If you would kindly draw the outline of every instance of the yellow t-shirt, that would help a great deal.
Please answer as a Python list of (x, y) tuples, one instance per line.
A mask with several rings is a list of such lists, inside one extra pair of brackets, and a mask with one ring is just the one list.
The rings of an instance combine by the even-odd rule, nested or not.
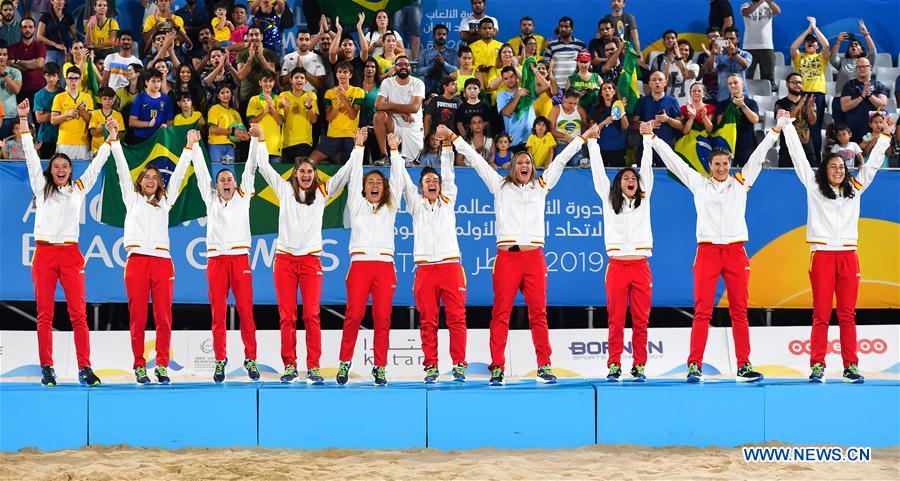
[[(207, 117), (207, 123), (211, 126), (215, 126), (222, 128), (230, 129), (234, 124), (242, 124), (241, 118), (239, 113), (233, 109), (223, 107), (221, 104), (217, 104), (209, 109)], [(213, 134), (211, 131), (208, 136), (208, 144), (213, 145), (234, 145), (227, 134), (223, 135)]]
[[(73, 119), (68, 119), (59, 125), (57, 144), (68, 145), (78, 145), (89, 146), (89, 141), (87, 127), (88, 123), (80, 116)], [(93, 111), (94, 105), (91, 95), (80, 91), (76, 97), (72, 97), (66, 90), (55, 97), (52, 106), (52, 113), (65, 113), (76, 108), (84, 101), (86, 110)]]
[[(272, 156), (280, 156), (282, 148), (282, 128), (277, 122), (272, 114), (268, 110), (267, 103), (262, 94), (251, 97), (248, 101), (246, 110), (246, 114), (249, 122), (250, 117), (263, 116), (258, 122), (263, 132), (269, 154)], [(272, 97), (272, 104), (281, 117), (284, 118), (284, 108), (278, 96), (276, 95)]]
[(482, 40), (478, 40), (469, 45), (473, 53), (473, 67), (476, 71), (480, 65), (494, 66), (496, 63), (498, 53), (503, 44), (496, 40), (486, 43)]
[(550, 112), (552, 110), (553, 104), (552, 98), (548, 91), (545, 92), (537, 96), (535, 99), (533, 106), (536, 116), (543, 116), (549, 118)]
[[(105, 140), (108, 134), (108, 132), (104, 125), (106, 123), (108, 116), (103, 113), (101, 108), (92, 112), (89, 124), (89, 130), (100, 126), (104, 126), (101, 136), (92, 135), (91, 146), (92, 153), (97, 153), (99, 148)], [(117, 110), (112, 110), (110, 114), (119, 123), (120, 129), (117, 137), (121, 139), (125, 137), (125, 125), (123, 116)]]
[[(514, 54), (517, 56), (519, 55), (522, 44), (522, 40), (521, 36), (516, 36), (509, 40), (507, 43), (513, 47)], [(535, 33), (530, 36), (534, 37), (537, 42), (537, 57), (544, 50), (546, 46), (546, 42), (544, 37)]]
[(526, 148), (530, 149), (531, 154), (534, 160), (534, 165), (537, 167), (546, 167), (552, 159), (553, 148), (557, 145), (557, 143), (553, 136), (548, 132), (542, 137), (538, 137), (532, 133), (528, 138), (526, 144)]
[(215, 40), (218, 42), (230, 41), (231, 39), (232, 30), (227, 27), (220, 29), (217, 28), (222, 21), (217, 17), (213, 17), (211, 21), (211, 25), (213, 30)]
[[(86, 71), (80, 67), (78, 68), (83, 71), (81, 73), (80, 87), (80, 91), (85, 92), (90, 92), (89, 78)], [(65, 72), (71, 67), (78, 66), (71, 62), (66, 62), (63, 67), (61, 73), (61, 80), (64, 84), (65, 80)], [(100, 72), (94, 64), (94, 69), (95, 77), (99, 83), (102, 74)]]
[[(92, 38), (95, 45), (105, 43), (109, 41), (113, 31), (119, 31), (120, 29), (117, 19), (107, 18), (103, 25), (99, 25), (91, 28)], [(106, 49), (113, 49), (116, 47), (113, 46)]]
[[(313, 92), (303, 92), (300, 96), (296, 96), (290, 91), (280, 93), (280, 98), (286, 99), (290, 102), (290, 106), (285, 110), (285, 120), (282, 131), (283, 135), (282, 147), (285, 148), (300, 144), (312, 145), (313, 141), (312, 136), (312, 125), (309, 120), (308, 115), (309, 110), (318, 115), (317, 95)], [(305, 107), (305, 103), (308, 98), (312, 99), (312, 106), (310, 110)]]
[[(143, 25), (142, 32), (147, 32), (153, 29), (157, 22), (155, 16), (151, 15), (146, 18)], [(184, 31), (184, 20), (179, 16), (173, 13), (170, 22), (172, 22), (179, 27), (181, 31)], [(176, 45), (180, 45), (181, 41), (176, 38)]]
[(804, 92), (813, 92), (826, 93), (826, 81), (824, 73), (826, 68), (826, 64), (821, 55), (800, 53), (797, 57), (794, 62), (795, 71), (801, 75), (802, 79), (802, 88)]
[[(351, 119), (343, 107), (342, 103), (338, 100), (337, 87), (327, 90), (325, 97), (325, 105), (337, 109), (337, 113), (331, 122), (328, 123), (328, 129), (327, 136), (332, 138), (351, 137), (355, 137), (356, 131), (359, 127), (360, 112), (355, 118)], [(357, 105), (362, 106), (365, 95), (365, 91), (358, 87), (350, 86), (346, 91), (345, 96), (351, 105)]]
[(201, 113), (197, 111), (192, 111), (190, 116), (186, 117), (180, 112), (175, 115), (173, 123), (174, 126), (193, 125), (198, 122), (203, 120), (203, 117)]
[(374, 58), (380, 70), (382, 77), (391, 69), (396, 58), (403, 56), (407, 56), (403, 53), (398, 55), (393, 59), (387, 59), (382, 56), (375, 56)]

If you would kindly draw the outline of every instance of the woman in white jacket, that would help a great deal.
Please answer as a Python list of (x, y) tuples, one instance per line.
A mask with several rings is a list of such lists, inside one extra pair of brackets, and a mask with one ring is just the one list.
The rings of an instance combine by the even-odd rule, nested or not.
[(260, 140), (256, 150), (259, 172), (274, 191), (279, 201), (279, 223), (275, 261), (273, 267), (274, 284), (280, 317), (281, 355), (285, 368), (280, 381), (290, 384), (299, 374), (296, 366), (297, 292), (299, 286), (303, 304), (302, 318), (306, 336), (307, 358), (307, 383), (314, 385), (325, 384), (319, 369), (321, 353), (320, 304), (323, 276), (320, 258), (323, 249), (322, 224), (325, 208), (332, 199), (340, 194), (349, 177), (352, 166), (350, 161), (340, 169), (326, 182), (321, 182), (315, 163), (304, 157), (296, 159), (290, 179), (286, 180), (269, 164), (269, 155), (264, 140)]
[(251, 242), (250, 219), (249, 215), (251, 199), (255, 192), (254, 182), (257, 165), (257, 149), (261, 129), (255, 124), (250, 130), (251, 139), (248, 158), (242, 175), (240, 187), (236, 185), (234, 172), (226, 167), (219, 171), (214, 186), (201, 148), (192, 149), (192, 161), (199, 191), (206, 207), (207, 217), (206, 255), (207, 263), (206, 272), (212, 319), (212, 331), (215, 360), (213, 380), (218, 384), (224, 381), (227, 362), (226, 339), (226, 314), (229, 289), (233, 292), (240, 321), (240, 327), (245, 357), (243, 364), (251, 380), (258, 380), (260, 376), (256, 361), (257, 356), (256, 331), (253, 308), (252, 271), (249, 261)]
[(198, 130), (190, 130), (187, 135), (187, 143), (166, 186), (158, 167), (149, 164), (141, 169), (133, 180), (121, 146), (116, 142), (112, 147), (121, 194), (126, 210), (124, 226), (124, 245), (127, 255), (124, 277), (129, 309), (131, 342), (134, 359), (134, 370), (136, 382), (140, 384), (150, 383), (146, 370), (146, 362), (144, 358), (144, 341), (149, 302), (152, 295), (156, 338), (156, 363), (155, 374), (159, 383), (167, 385), (170, 381), (167, 370), (169, 362), (172, 316), (172, 304), (174, 285), (174, 269), (169, 250), (169, 212), (180, 194), (181, 186), (192, 160), (192, 151), (201, 138)]
[(633, 167), (621, 168), (611, 183), (606, 173), (598, 141), (599, 125), (592, 126), (585, 134), (589, 151), (594, 187), (602, 202), (604, 215), (603, 234), (609, 259), (605, 279), (609, 325), (608, 381), (619, 381), (622, 373), (620, 360), (624, 347), (624, 332), (626, 312), (630, 304), (632, 323), (632, 344), (633, 364), (631, 372), (634, 381), (643, 382), (647, 379), (644, 372), (647, 359), (647, 331), (651, 307), (652, 287), (652, 277), (649, 261), (653, 245), (650, 216), (650, 198), (653, 186), (652, 151), (652, 128), (649, 123), (642, 123), (641, 128), (644, 146), (638, 173)]
[(340, 364), (336, 379), (338, 384), (346, 384), (361, 321), (370, 295), (372, 299), (372, 313), (374, 324), (374, 366), (372, 372), (375, 386), (385, 386), (387, 382), (385, 370), (388, 349), (393, 295), (396, 287), (396, 275), (393, 261), (394, 241), (394, 223), (401, 201), (404, 162), (398, 150), (400, 139), (392, 134), (387, 139), (390, 148), (391, 166), (390, 181), (380, 170), (372, 170), (363, 175), (362, 160), (367, 132), (365, 128), (357, 131), (356, 144), (349, 161), (351, 168), (347, 205), (351, 232), (349, 244), (351, 263), (347, 277), (347, 303), (339, 358)]
[(583, 147), (584, 137), (578, 136), (552, 161), (541, 176), (537, 176), (531, 155), (526, 152), (515, 154), (506, 176), (499, 175), (462, 137), (453, 136), (453, 145), (469, 161), (494, 197), (498, 251), (493, 270), (494, 303), (490, 328), (491, 370), (490, 385), (504, 385), (505, 352), (509, 327), (509, 318), (517, 291), (521, 288), (528, 308), (529, 323), (537, 357), (537, 381), (547, 383), (555, 383), (557, 379), (552, 370), (550, 359), (551, 351), (546, 314), (547, 266), (542, 250), (544, 243), (546, 197), (558, 181), (568, 160)]
[(62, 285), (72, 326), (79, 370), (79, 382), (84, 385), (95, 386), (101, 383), (91, 368), (89, 330), (86, 320), (85, 277), (85, 260), (78, 247), (80, 212), (110, 153), (110, 144), (117, 144), (118, 124), (111, 116), (105, 125), (109, 134), (105, 143), (101, 145), (96, 156), (79, 179), (72, 181), (72, 161), (64, 153), (52, 156), (46, 169), (42, 169), (27, 120), (31, 102), (26, 98), (17, 108), (21, 127), (22, 141), (30, 183), (34, 196), (35, 217), (34, 232), (36, 247), (31, 263), (37, 309), (37, 331), (39, 359), (42, 370), (41, 384), (55, 387), (57, 380), (53, 364), (53, 337), (52, 328), (55, 303), (54, 298), (57, 282)]
[[(860, 271), (857, 253), (858, 229), (861, 196), (873, 180), (884, 159), (884, 154), (891, 142), (891, 135), (896, 127), (890, 116), (885, 118), (885, 126), (867, 160), (855, 177), (851, 176), (840, 157), (836, 155), (829, 156), (814, 174), (804, 153), (803, 147), (793, 123), (784, 129), (786, 143), (797, 175), (806, 190), (808, 208), (806, 236), (812, 252), (809, 273), (813, 302), (813, 317), (811, 333), (810, 382), (819, 383), (824, 381), (828, 327), (832, 311), (832, 302), (836, 298), (837, 315), (840, 332), (841, 355), (843, 363), (843, 381), (851, 383), (864, 383), (858, 367), (855, 309), (860, 281)], [(778, 115), (790, 115), (784, 111), (780, 111)]]

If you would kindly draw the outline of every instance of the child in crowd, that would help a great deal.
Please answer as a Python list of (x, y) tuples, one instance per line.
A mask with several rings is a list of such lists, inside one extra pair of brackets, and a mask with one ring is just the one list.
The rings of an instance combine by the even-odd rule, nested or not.
[(215, 16), (210, 22), (212, 27), (217, 46), (222, 47), (227, 47), (231, 45), (232, 33), (234, 29), (234, 25), (231, 21), (227, 19), (227, 5), (223, 3), (218, 3), (215, 8)]
[[(885, 115), (883, 111), (870, 112), (870, 132), (863, 137), (859, 145), (862, 150), (864, 161), (867, 161), (870, 153), (884, 129)], [(885, 160), (881, 167), (885, 168), (889, 167), (889, 161), (893, 153), (893, 143), (888, 148), (885, 154)]]
[(441, 141), (435, 136), (434, 132), (427, 134), (424, 144), (424, 147), (414, 165), (423, 167), (427, 166), (436, 168), (440, 167)]
[(269, 161), (273, 163), (281, 162), (282, 146), (282, 130), (285, 112), (283, 103), (273, 91), (276, 81), (275, 73), (269, 70), (264, 70), (258, 82), (261, 89), (261, 93), (250, 98), (247, 104), (246, 113), (249, 124), (258, 124), (262, 128), (264, 137), (269, 155)]
[(283, 128), (282, 159), (292, 164), (297, 157), (308, 157), (312, 152), (312, 145), (313, 141), (312, 126), (317, 122), (319, 112), (317, 98), (315, 91), (306, 91), (305, 87), (307, 82), (305, 70), (301, 67), (296, 67), (290, 73), (291, 90), (280, 93), (280, 100), (283, 106), (285, 118)]
[(163, 125), (171, 125), (174, 117), (174, 111), (170, 97), (162, 92), (163, 73), (155, 69), (150, 69), (146, 72), (144, 83), (145, 91), (136, 96), (130, 108), (129, 126), (133, 137), (139, 142), (149, 139)]
[(115, 91), (108, 87), (104, 87), (99, 90), (98, 94), (100, 99), (100, 108), (92, 111), (88, 127), (92, 138), (91, 143), (91, 147), (92, 153), (96, 154), (103, 143), (109, 134), (105, 126), (110, 115), (118, 122), (119, 130), (119, 135), (125, 135), (124, 120), (122, 114), (114, 109), (114, 104), (117, 98)]
[(503, 169), (507, 168), (512, 156), (510, 149), (511, 142), (512, 140), (510, 135), (504, 132), (499, 135), (496, 140), (493, 157), (493, 164), (498, 169)]
[(847, 125), (840, 125), (835, 128), (836, 141), (830, 152), (838, 155), (844, 160), (845, 166), (848, 171), (862, 165), (863, 159), (862, 150), (857, 143), (851, 141), (852, 131)]
[(13, 125), (13, 135), (4, 140), (1, 148), (2, 150), (2, 159), (24, 160), (25, 158), (21, 135), (21, 127), (18, 122)]
[(182, 126), (189, 125), (198, 130), (205, 131), (206, 122), (203, 116), (199, 111), (195, 111), (193, 107), (193, 99), (189, 93), (179, 93), (176, 98), (176, 102), (180, 112), (176, 114), (173, 122), (174, 126)]
[[(485, 133), (485, 127), (486, 123), (481, 115), (475, 114), (469, 119), (468, 128), (459, 130), (464, 133), (464, 137), (467, 143), (477, 152), (496, 170), (496, 167), (493, 162), (493, 139)], [(471, 166), (469, 159), (457, 152), (456, 161), (456, 166)]]
[(328, 159), (336, 163), (343, 163), (347, 160), (355, 145), (355, 138), (356, 132), (359, 127), (360, 112), (366, 92), (360, 88), (349, 84), (353, 73), (353, 67), (349, 62), (341, 61), (334, 66), (338, 83), (335, 87), (328, 90), (325, 95), (326, 121), (328, 125), (326, 136), (319, 143), (316, 149), (310, 156), (313, 161), (318, 162)]
[(458, 108), (456, 112), (456, 121), (457, 131), (462, 135), (467, 132), (466, 128), (470, 125), (471, 119), (475, 116), (481, 117), (484, 121), (483, 125), (485, 132), (490, 132), (490, 125), (487, 121), (489, 108), (487, 104), (480, 99), (481, 86), (479, 80), (475, 78), (470, 78), (464, 81), (464, 101)]
[(527, 139), (526, 146), (528, 153), (532, 156), (535, 167), (546, 167), (552, 159), (553, 155), (553, 149), (557, 144), (550, 131), (550, 125), (549, 121), (546, 117), (540, 116), (535, 119), (533, 126), (532, 134)]
[(50, 120), (54, 98), (62, 92), (59, 86), (60, 70), (59, 65), (53, 62), (46, 62), (43, 68), (43, 75), (45, 82), (45, 87), (38, 91), (34, 98), (34, 113), (38, 128), (35, 146), (41, 159), (48, 159), (55, 153), (58, 131), (58, 126), (52, 124)]
[(211, 162), (220, 162), (224, 164), (233, 164), (235, 160), (235, 141), (247, 141), (250, 137), (241, 120), (240, 114), (230, 107), (233, 93), (230, 87), (226, 85), (221, 85), (218, 90), (216, 96), (217, 101), (209, 110), (207, 115), (208, 129), (208, 147)]

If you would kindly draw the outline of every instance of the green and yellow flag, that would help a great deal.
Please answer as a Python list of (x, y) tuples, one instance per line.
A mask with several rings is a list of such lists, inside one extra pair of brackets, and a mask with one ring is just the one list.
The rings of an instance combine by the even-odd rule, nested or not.
[(358, 13), (365, 13), (367, 22), (371, 21), (378, 10), (383, 9), (387, 11), (389, 15), (402, 8), (412, 3), (415, 0), (319, 0), (321, 11), (331, 17), (340, 17), (342, 25), (354, 25), (358, 22)]
[[(712, 150), (717, 148), (729, 151), (733, 155), (736, 139), (737, 107), (730, 102), (723, 114), (722, 124), (712, 134), (707, 134), (705, 130), (693, 129), (687, 134), (676, 141), (674, 150), (695, 170), (707, 177), (710, 177), (709, 166), (709, 157)], [(702, 128), (702, 124), (694, 123)]]
[[(274, 191), (260, 174), (256, 174), (255, 187), (256, 195), (251, 199), (250, 212), (251, 233), (254, 235), (274, 233), (278, 232), (279, 201)], [(323, 217), (323, 229), (334, 228), (343, 228), (343, 213), (347, 199), (346, 187), (340, 194), (331, 198), (326, 206)], [(335, 165), (322, 165), (318, 167), (319, 181), (323, 183), (330, 179), (340, 167)], [(293, 164), (272, 164), (273, 168), (287, 181), (293, 173)], [(235, 178), (240, 179), (245, 168), (245, 164), (237, 164), (235, 168)]]
[[(149, 139), (137, 145), (122, 145), (131, 175), (133, 181), (145, 166), (154, 165), (159, 169), (166, 184), (173, 172), (186, 143), (187, 133), (193, 127), (187, 126), (161, 128)], [(169, 226), (206, 216), (206, 208), (198, 190), (193, 168), (189, 166), (180, 190), (180, 194), (169, 214)], [(105, 171), (102, 194), (101, 213), (101, 222), (109, 225), (123, 227), (126, 211), (122, 200), (121, 191), (114, 161), (110, 159), (104, 166)], [(202, 141), (199, 145), (209, 167), (209, 156), (205, 145)]]
[(626, 48), (622, 64), (622, 70), (617, 83), (617, 94), (625, 104), (625, 108), (626, 114), (631, 115), (638, 101), (640, 94), (638, 87), (638, 79), (639, 75), (638, 66), (638, 56), (631, 42), (625, 41)]

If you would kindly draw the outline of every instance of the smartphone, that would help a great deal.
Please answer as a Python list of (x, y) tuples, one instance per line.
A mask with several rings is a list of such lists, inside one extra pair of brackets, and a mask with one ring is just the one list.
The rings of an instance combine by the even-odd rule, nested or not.
[(716, 43), (717, 45), (724, 48), (728, 46), (729, 45), (729, 41), (728, 40), (720, 39), (716, 41)]

